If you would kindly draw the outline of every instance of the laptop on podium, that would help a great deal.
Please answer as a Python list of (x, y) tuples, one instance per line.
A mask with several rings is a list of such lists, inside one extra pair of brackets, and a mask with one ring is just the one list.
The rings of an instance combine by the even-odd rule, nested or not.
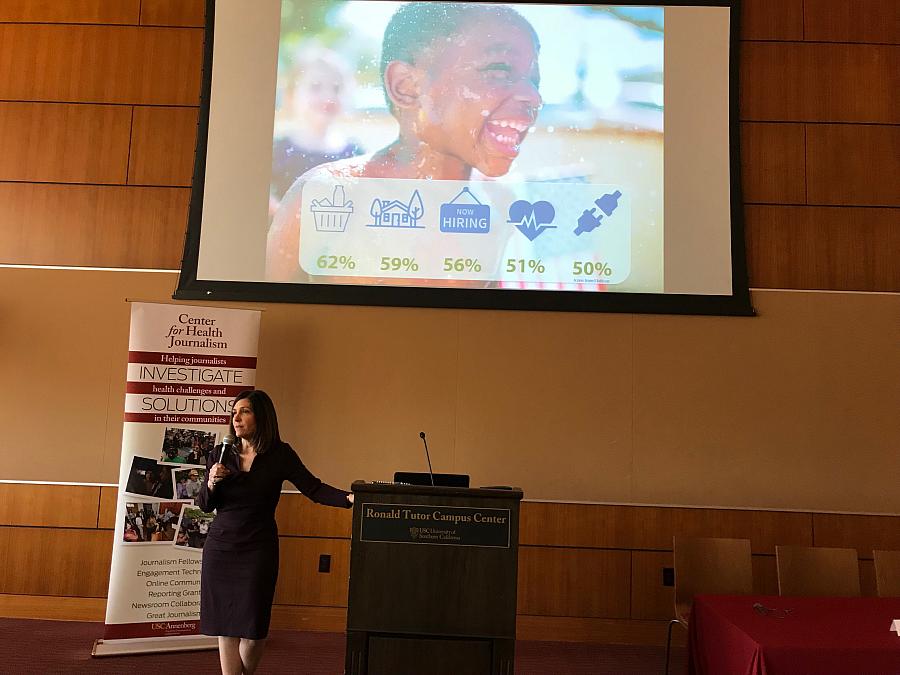
[[(433, 476), (434, 482), (434, 486), (468, 488), (470, 483), (470, 475), (458, 474), (434, 473)], [(427, 472), (403, 472), (399, 471), (394, 473), (394, 482), (420, 486), (428, 486), (432, 485), (431, 475)]]

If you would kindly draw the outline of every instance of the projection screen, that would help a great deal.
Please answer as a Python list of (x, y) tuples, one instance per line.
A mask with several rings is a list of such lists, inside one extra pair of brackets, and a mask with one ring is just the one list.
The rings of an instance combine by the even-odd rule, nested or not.
[(732, 2), (612, 5), (344, 0), (208, 0), (204, 80), (192, 197), (183, 266), (175, 298), (452, 307), (751, 315), (743, 240), (738, 152), (736, 56), (737, 12)]

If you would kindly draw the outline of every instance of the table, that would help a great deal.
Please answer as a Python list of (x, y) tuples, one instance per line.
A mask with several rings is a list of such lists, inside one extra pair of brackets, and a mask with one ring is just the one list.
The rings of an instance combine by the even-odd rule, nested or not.
[(700, 595), (694, 598), (689, 624), (688, 648), (688, 670), (694, 675), (900, 675), (900, 636), (890, 629), (892, 620), (900, 617), (900, 598), (808, 598), (765, 596), (726, 596)]

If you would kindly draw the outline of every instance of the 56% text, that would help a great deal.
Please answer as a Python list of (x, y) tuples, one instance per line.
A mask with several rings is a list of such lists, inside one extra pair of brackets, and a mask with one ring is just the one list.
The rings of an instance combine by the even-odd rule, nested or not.
[(479, 261), (473, 258), (457, 258), (445, 257), (443, 260), (443, 272), (456, 272), (460, 273), (467, 272), (481, 272), (482, 267)]

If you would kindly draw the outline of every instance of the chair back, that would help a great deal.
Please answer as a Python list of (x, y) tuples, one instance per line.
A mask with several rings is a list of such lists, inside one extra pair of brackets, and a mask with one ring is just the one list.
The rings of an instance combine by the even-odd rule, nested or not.
[(686, 624), (694, 596), (700, 594), (744, 595), (752, 593), (753, 586), (751, 550), (750, 540), (746, 539), (708, 538), (691, 538), (675, 536), (673, 542), (675, 573), (675, 617)]
[(877, 596), (881, 597), (900, 597), (900, 551), (874, 550), (874, 560)]
[(857, 549), (795, 546), (776, 546), (776, 557), (779, 592), (781, 596), (804, 596), (857, 597), (861, 595)]

